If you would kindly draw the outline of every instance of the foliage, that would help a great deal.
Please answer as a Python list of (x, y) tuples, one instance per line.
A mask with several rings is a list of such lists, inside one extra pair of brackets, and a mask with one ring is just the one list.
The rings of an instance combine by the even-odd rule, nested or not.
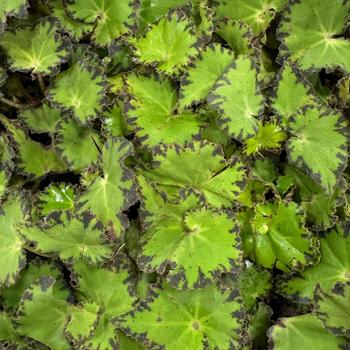
[(0, 349), (17, 350), (231, 350), (348, 349), (350, 341), (350, 177), (348, 162), (350, 106), (350, 1), (343, 0), (0, 0)]

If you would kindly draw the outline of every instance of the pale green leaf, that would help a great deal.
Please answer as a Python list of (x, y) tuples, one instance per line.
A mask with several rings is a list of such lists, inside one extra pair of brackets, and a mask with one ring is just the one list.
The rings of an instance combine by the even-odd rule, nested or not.
[(201, 122), (197, 116), (191, 112), (176, 113), (177, 94), (175, 89), (173, 88), (169, 79), (152, 76), (148, 77), (134, 74), (128, 76), (126, 80), (130, 97), (129, 103), (126, 107), (127, 111), (127, 120), (134, 130), (137, 138), (145, 145), (150, 147), (159, 145), (159, 143), (177, 143), (182, 144), (192, 140), (195, 136), (199, 134)]
[(338, 350), (347, 344), (347, 339), (340, 337), (335, 337), (325, 329), (320, 321), (312, 314), (306, 314), (304, 315), (279, 319), (277, 325), (273, 326), (269, 331), (269, 345), (272, 350), (285, 350), (306, 349), (329, 350)]
[(99, 156), (99, 150), (102, 145), (100, 139), (100, 135), (93, 129), (79, 125), (72, 119), (68, 119), (60, 122), (56, 128), (55, 149), (61, 158), (71, 171), (82, 172), (86, 167), (97, 163)]
[(201, 290), (189, 291), (177, 291), (163, 284), (162, 288), (153, 291), (151, 299), (144, 305), (140, 305), (136, 310), (115, 322), (123, 328), (127, 334), (147, 344), (149, 348), (173, 350), (184, 349), (221, 349), (240, 348), (242, 320), (243, 316), (241, 305), (241, 301), (236, 292), (220, 291), (214, 284)]
[(347, 125), (340, 114), (335, 111), (311, 107), (293, 117), (293, 119), (289, 124), (289, 131), (291, 136), (286, 144), (289, 161), (297, 167), (301, 169), (322, 186), (327, 194), (331, 194), (339, 182), (340, 176), (346, 165), (348, 156), (347, 147), (348, 140), (347, 133)]
[(78, 199), (78, 204), (80, 212), (90, 210), (96, 217), (100, 221), (107, 227), (117, 236), (121, 235), (127, 223), (125, 217), (122, 212), (134, 204), (137, 198), (133, 172), (124, 165), (124, 159), (132, 154), (132, 146), (127, 140), (120, 138), (112, 138), (107, 141), (102, 148), (102, 153), (98, 165), (101, 173), (97, 172), (90, 174), (85, 172), (85, 189)]
[(217, 44), (208, 45), (203, 51), (202, 50), (196, 58), (190, 65), (181, 79), (179, 107), (183, 109), (193, 104), (198, 103), (205, 99), (215, 83), (224, 72), (230, 63), (232, 63), (234, 57), (230, 51), (223, 48)]
[(59, 33), (59, 29), (56, 22), (51, 19), (45, 19), (40, 21), (32, 31), (30, 28), (18, 29), (14, 32), (8, 31), (0, 36), (0, 45), (5, 51), (8, 57), (8, 63), (13, 70), (26, 71), (31, 71), (40, 74), (51, 74), (57, 72), (59, 65), (66, 60), (70, 49), (70, 45), (66, 38), (62, 38)]
[(163, 18), (156, 24), (152, 25), (148, 31), (141, 37), (137, 39), (131, 38), (129, 40), (134, 47), (136, 55), (141, 63), (156, 65), (159, 70), (169, 74), (178, 73), (180, 69), (187, 65), (191, 57), (195, 56), (197, 52), (198, 38), (195, 32), (193, 24), (191, 22), (182, 11), (176, 11)]
[(32, 249), (39, 254), (57, 254), (61, 260), (66, 262), (71, 261), (75, 261), (79, 259), (85, 259), (92, 264), (96, 264), (104, 261), (112, 256), (112, 247), (106, 241), (103, 236), (103, 231), (101, 225), (93, 219), (86, 217), (80, 219), (73, 217), (68, 215), (62, 217), (62, 223), (51, 224), (50, 226), (44, 225), (22, 226), (20, 230), (22, 236), (35, 247)]
[(313, 293), (316, 285), (320, 285), (323, 291), (327, 293), (331, 292), (333, 286), (337, 283), (345, 283), (350, 281), (350, 242), (349, 229), (345, 224), (345, 228), (339, 225), (320, 239), (320, 253), (321, 257), (319, 263), (307, 268), (299, 274), (285, 281), (281, 281), (278, 285), (279, 292), (285, 296), (301, 302), (309, 302), (313, 297)]
[(221, 147), (211, 143), (195, 142), (184, 147), (179, 147), (176, 145), (170, 145), (164, 148), (164, 152), (154, 155), (153, 169), (142, 171), (142, 174), (157, 184), (166, 187), (178, 189), (183, 188), (188, 188), (192, 189), (198, 194), (210, 205), (214, 207), (231, 207), (232, 203), (243, 189), (245, 182), (245, 172), (242, 163), (236, 158), (227, 161), (224, 157)]
[(257, 72), (252, 60), (248, 57), (240, 56), (234, 62), (226, 71), (217, 82), (209, 95), (208, 99), (211, 106), (219, 111), (221, 115), (219, 122), (221, 126), (232, 136), (239, 139), (244, 139), (255, 134), (258, 128), (258, 117), (262, 114), (264, 107), (264, 98), (259, 89), (257, 81)]
[(332, 69), (339, 67), (350, 73), (350, 44), (349, 40), (345, 38), (343, 32), (348, 20), (350, 5), (349, 1), (335, 0), (310, 0), (306, 1), (294, 2), (290, 5), (289, 11), (286, 11), (284, 18), (278, 32), (279, 37), (283, 40), (280, 49), (280, 57), (289, 57), (291, 61), (296, 63), (302, 70), (319, 70), (323, 68)]
[(129, 33), (134, 22), (133, 15), (134, 8), (133, 1), (129, 0), (74, 0), (67, 4), (67, 11), (77, 20), (86, 23), (94, 23), (94, 28), (92, 36), (92, 40), (98, 45), (103, 46), (109, 45), (113, 40), (117, 39), (121, 36)]

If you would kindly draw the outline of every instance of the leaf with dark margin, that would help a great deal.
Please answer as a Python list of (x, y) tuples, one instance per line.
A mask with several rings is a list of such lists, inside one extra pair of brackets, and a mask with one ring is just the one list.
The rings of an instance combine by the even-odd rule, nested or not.
[(99, 305), (93, 302), (89, 302), (81, 305), (81, 307), (72, 309), (69, 316), (69, 320), (65, 326), (64, 333), (70, 343), (72, 343), (74, 348), (79, 348), (82, 343), (92, 336), (94, 330), (98, 321)]
[(269, 202), (265, 204), (256, 204), (250, 223), (251, 227), (246, 228), (241, 221), (242, 236), (244, 251), (250, 259), (266, 268), (271, 268), (276, 267), (281, 270), (286, 272), (292, 269), (299, 269), (311, 263), (311, 259), (315, 253), (315, 242), (311, 235), (304, 226), (304, 216), (300, 207), (295, 202), (284, 202)]
[(295, 115), (298, 110), (303, 107), (317, 104), (317, 99), (311, 90), (311, 86), (298, 70), (292, 65), (288, 61), (284, 61), (283, 65), (276, 78), (277, 83), (271, 97), (271, 107), (278, 116), (283, 124), (287, 125), (291, 117)]
[(82, 172), (86, 167), (97, 163), (99, 156), (99, 151), (102, 146), (100, 139), (100, 135), (94, 130), (91, 128), (82, 126), (70, 118), (62, 121), (56, 126), (55, 149), (60, 157), (71, 171), (78, 172)]
[(141, 37), (137, 39), (133, 38), (127, 40), (134, 46), (135, 55), (141, 63), (148, 65), (156, 65), (157, 69), (168, 74), (173, 74), (178, 73), (180, 69), (188, 64), (191, 57), (193, 57), (198, 53), (199, 39), (195, 32), (194, 26), (182, 11), (173, 11), (157, 23), (151, 26), (147, 32)]
[(315, 287), (319, 285), (325, 293), (329, 293), (336, 283), (343, 283), (350, 282), (350, 243), (349, 228), (347, 224), (343, 226), (338, 224), (336, 228), (320, 238), (320, 261), (316, 264), (307, 268), (295, 276), (286, 280), (281, 280), (278, 284), (278, 289), (279, 293), (290, 299), (306, 303), (312, 300)]
[(84, 259), (92, 264), (98, 264), (112, 257), (113, 251), (112, 246), (107, 243), (103, 236), (102, 225), (92, 218), (85, 217), (81, 219), (70, 216), (67, 212), (66, 216), (61, 216), (62, 222), (48, 226), (43, 224), (39, 224), (34, 226), (22, 226), (19, 231), (23, 237), (34, 246), (33, 249), (38, 255), (43, 254), (57, 254), (62, 261), (67, 262), (75, 261), (80, 259)]
[(142, 238), (143, 244), (137, 258), (137, 262), (140, 269), (149, 272), (156, 271), (161, 274), (165, 273), (168, 266), (170, 269), (166, 277), (169, 283), (174, 287), (180, 289), (188, 289), (203, 287), (215, 280), (223, 273), (233, 271), (239, 266), (242, 254), (240, 248), (239, 229), (233, 217), (227, 213), (215, 211), (207, 208), (186, 211), (181, 218), (167, 218), (161, 219), (146, 230)]
[(86, 178), (85, 186), (85, 190), (78, 199), (78, 205), (80, 212), (90, 210), (96, 217), (100, 221), (113, 232), (115, 236), (120, 237), (127, 223), (127, 218), (121, 213), (137, 201), (136, 185), (134, 179), (134, 173), (124, 165), (124, 159), (133, 154), (132, 144), (124, 138), (112, 138), (107, 141), (102, 148), (101, 155), (98, 166), (101, 173), (96, 172), (92, 174), (86, 173), (82, 175)]
[(216, 18), (222, 18), (227, 16), (235, 20), (239, 20), (245, 22), (253, 28), (255, 34), (259, 34), (267, 29), (271, 22), (275, 17), (277, 12), (279, 12), (289, 2), (286, 0), (251, 0), (248, 2), (244, 0), (216, 0), (217, 5), (216, 10)]
[(103, 133), (113, 137), (125, 137), (129, 133), (130, 125), (125, 121), (122, 108), (119, 104), (115, 104), (109, 109), (103, 113), (102, 117), (103, 129)]
[(167, 14), (170, 9), (184, 5), (188, 5), (188, 0), (141, 0), (138, 11), (138, 20), (137, 18), (138, 26), (138, 32), (143, 33), (147, 29), (148, 25), (152, 24), (159, 19)]
[(0, 210), (0, 285), (7, 287), (13, 285), (18, 280), (20, 271), (25, 267), (26, 256), (24, 250), (22, 249), (23, 239), (17, 234), (17, 225), (24, 222), (27, 218), (27, 213), (25, 212), (26, 200), (21, 193), (12, 192), (6, 200), (2, 204)]
[(219, 44), (212, 44), (203, 49), (196, 58), (187, 68), (184, 75), (181, 78), (179, 107), (183, 109), (193, 104), (197, 104), (206, 98), (209, 92), (215, 83), (221, 76), (232, 62), (234, 57), (230, 51), (221, 47)]
[(277, 324), (269, 329), (268, 333), (269, 337), (269, 348), (272, 350), (285, 350), (306, 349), (329, 350), (338, 350), (347, 344), (347, 340), (342, 337), (335, 337), (325, 329), (320, 321), (312, 314), (304, 314), (304, 315), (286, 318), (282, 318), (278, 319)]
[(131, 28), (134, 23), (134, 2), (131, 0), (72, 0), (67, 5), (67, 10), (73, 18), (84, 23), (90, 23), (94, 24), (94, 28), (92, 36), (92, 40), (99, 46), (105, 46), (110, 45), (113, 40), (117, 39), (121, 36), (129, 33)]
[(244, 150), (247, 155), (251, 155), (258, 154), (262, 151), (275, 149), (279, 149), (282, 147), (282, 143), (286, 140), (287, 136), (282, 130), (282, 129), (276, 122), (272, 122), (263, 124), (260, 120), (258, 123), (258, 130), (257, 134), (245, 140), (245, 148)]
[(119, 264), (109, 269), (105, 268), (92, 267), (82, 262), (79, 262), (73, 265), (74, 278), (77, 282), (77, 297), (80, 302), (93, 302), (97, 303), (102, 311), (92, 337), (86, 340), (83, 348), (87, 348), (92, 350), (107, 349), (114, 350), (118, 344), (118, 340), (114, 325), (110, 322), (111, 318), (118, 317), (131, 310), (136, 298), (132, 289), (130, 277), (129, 266), (123, 259), (119, 259)]
[(18, 17), (22, 18), (26, 16), (27, 14), (27, 10), (28, 4), (27, 0), (2, 0), (0, 4), (0, 33), (6, 26), (7, 18), (10, 17)]
[(67, 168), (58, 157), (51, 147), (45, 147), (41, 144), (29, 138), (26, 132), (17, 120), (13, 121), (0, 114), (0, 121), (6, 128), (10, 135), (10, 139), (12, 140), (16, 150), (17, 150), (16, 157), (16, 165), (19, 172), (31, 178), (39, 178), (51, 172), (64, 172)]
[(166, 220), (170, 220), (182, 222), (183, 217), (187, 211), (203, 206), (198, 195), (189, 190), (187, 193), (177, 193), (175, 201), (165, 197), (163, 192), (158, 192), (154, 185), (151, 182), (141, 175), (137, 176), (139, 190), (141, 195), (140, 217), (143, 229), (147, 229), (158, 224), (162, 221)]
[(330, 293), (326, 293), (319, 288), (316, 288), (315, 293), (315, 314), (322, 322), (327, 330), (331, 333), (337, 336), (342, 336), (350, 338), (350, 281), (348, 284), (340, 285), (335, 285)]
[(53, 81), (53, 85), (49, 90), (49, 98), (53, 103), (58, 104), (63, 110), (71, 110), (75, 118), (85, 125), (89, 120), (94, 119), (100, 114), (104, 105), (106, 90), (106, 81), (101, 63), (97, 68), (97, 63), (94, 58), (77, 61), (73, 63), (68, 70), (61, 72)]
[(295, 115), (289, 125), (289, 131), (291, 135), (286, 145), (289, 160), (292, 164), (306, 172), (313, 180), (320, 184), (327, 194), (331, 194), (339, 182), (340, 176), (346, 166), (347, 162), (348, 125), (339, 113), (334, 110), (321, 109), (314, 107), (306, 108), (302, 113)]
[(241, 348), (241, 332), (244, 315), (241, 305), (242, 301), (239, 296), (237, 290), (230, 292), (220, 291), (214, 284), (203, 289), (192, 291), (177, 291), (163, 284), (163, 288), (154, 289), (152, 295), (146, 303), (141, 304), (130, 314), (116, 320), (116, 325), (120, 326), (126, 333), (146, 345), (150, 349), (165, 349), (169, 350), (188, 349), (220, 349)]
[(41, 216), (47, 216), (56, 212), (69, 211), (74, 211), (75, 205), (75, 190), (73, 186), (64, 183), (58, 184), (52, 183), (43, 191), (39, 194), (37, 208)]
[(215, 31), (229, 46), (233, 51), (236, 57), (243, 55), (254, 55), (256, 51), (253, 45), (253, 32), (250, 26), (240, 21), (235, 21), (229, 18), (224, 18), (216, 23), (216, 27)]
[(16, 319), (17, 328), (16, 329), (19, 334), (36, 340), (46, 345), (52, 349), (68, 350), (72, 348), (64, 337), (63, 332), (67, 319), (70, 306), (67, 302), (61, 299), (57, 299), (53, 294), (53, 287), (55, 283), (54, 277), (46, 276), (42, 276), (27, 289), (23, 294), (17, 318)]
[[(92, 305), (82, 305), (88, 307), (85, 309), (81, 306), (76, 306), (56, 297), (54, 294), (55, 278), (48, 276), (42, 276), (33, 283), (24, 293), (22, 297), (20, 306), (16, 320), (17, 327), (16, 329), (19, 334), (37, 340), (52, 349), (69, 350), (71, 347), (64, 334), (66, 327), (70, 328), (74, 327), (75, 334), (86, 331), (86, 319), (91, 319), (91, 315)], [(72, 325), (72, 320), (80, 314), (81, 322), (77, 325)]]
[(30, 350), (30, 347), (26, 344), (24, 339), (23, 339), (17, 334), (11, 318), (10, 316), (3, 312), (0, 312), (0, 349), (6, 349), (13, 350), (11, 349), (22, 350)]
[(291, 166), (287, 166), (285, 169), (284, 175), (280, 176), (277, 181), (279, 187), (282, 187), (278, 190), (283, 194), (290, 189), (294, 190), (296, 186), (301, 200), (301, 205), (304, 209), (307, 215), (307, 223), (318, 229), (322, 228), (323, 229), (333, 226), (337, 218), (335, 214), (337, 208), (344, 203), (344, 195), (343, 195), (346, 186), (343, 180), (340, 179), (339, 184), (331, 195), (327, 195), (319, 184), (315, 183), (312, 179), (303, 172)]
[(154, 155), (153, 168), (149, 170), (140, 171), (143, 175), (151, 180), (158, 185), (177, 189), (184, 188), (191, 188), (204, 199), (210, 206), (217, 207), (231, 207), (232, 203), (243, 189), (245, 184), (245, 171), (242, 163), (236, 157), (227, 162), (223, 154), (221, 147), (211, 143), (205, 142), (194, 142), (183, 147), (176, 145), (169, 145), (164, 147), (164, 151)]
[(221, 116), (219, 120), (220, 125), (232, 136), (239, 139), (244, 139), (257, 133), (258, 126), (258, 117), (262, 114), (264, 107), (264, 98), (259, 89), (257, 81), (257, 69), (253, 66), (253, 62), (249, 57), (240, 56), (234, 62), (226, 71), (214, 86), (208, 97), (209, 104), (220, 112)]
[(201, 37), (204, 42), (210, 42), (214, 29), (214, 25), (213, 21), (214, 11), (210, 5), (208, 0), (192, 0), (192, 17), (196, 26), (196, 31), (198, 36)]
[(21, 272), (21, 278), (12, 286), (2, 290), (1, 294), (5, 308), (13, 311), (18, 309), (21, 298), (25, 290), (33, 283), (39, 278), (43, 276), (50, 276), (55, 279), (55, 283), (53, 287), (53, 294), (56, 298), (64, 300), (68, 298), (69, 294), (69, 290), (67, 289), (63, 274), (61, 269), (58, 264), (47, 261), (40, 260), (38, 257), (30, 262), (26, 268)]
[(19, 113), (19, 117), (32, 132), (37, 133), (49, 133), (54, 132), (57, 124), (61, 118), (61, 113), (58, 109), (52, 108), (49, 104), (45, 103), (42, 106), (34, 109), (28, 109), (24, 110)]
[(32, 31), (30, 28), (18, 29), (15, 32), (7, 31), (0, 36), (0, 45), (5, 51), (8, 58), (8, 63), (13, 70), (24, 71), (30, 71), (34, 73), (43, 74), (47, 75), (57, 73), (59, 65), (67, 60), (70, 49), (70, 44), (66, 37), (60, 37), (58, 25), (53, 19), (48, 18), (40, 21)]
[(64, 4), (64, 0), (50, 0), (48, 4), (50, 8), (51, 15), (56, 18), (57, 18), (60, 23), (62, 29), (69, 34), (70, 37), (76, 40), (80, 40), (86, 35), (92, 32), (94, 28), (93, 24), (89, 23), (85, 23), (81, 21), (77, 21), (67, 14), (65, 5)]
[(176, 90), (173, 88), (169, 79), (152, 76), (148, 77), (139, 75), (131, 74), (126, 78), (126, 82), (130, 96), (129, 101), (125, 107), (126, 113), (127, 121), (132, 127), (137, 137), (141, 143), (149, 147), (157, 146), (160, 143), (176, 143), (183, 144), (192, 140), (196, 135), (198, 136), (202, 122), (196, 115), (191, 112), (175, 113), (177, 98)]
[(120, 350), (145, 350), (146, 348), (135, 341), (131, 338), (127, 336), (123, 333), (121, 332), (117, 332), (117, 336), (119, 341)]
[(301, 69), (311, 71), (317, 71), (323, 68), (331, 70), (339, 67), (349, 73), (350, 71), (350, 42), (344, 37), (343, 32), (347, 23), (350, 4), (348, 1), (336, 0), (310, 0), (306, 1), (295, 1), (291, 3), (289, 9), (284, 14), (284, 18), (278, 30), (277, 34), (282, 42), (280, 49), (280, 58), (284, 58), (289, 57), (291, 61), (296, 63)]

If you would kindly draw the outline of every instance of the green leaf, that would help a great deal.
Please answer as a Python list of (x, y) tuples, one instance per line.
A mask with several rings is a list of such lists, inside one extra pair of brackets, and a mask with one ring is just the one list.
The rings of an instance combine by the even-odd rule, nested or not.
[(144, 305), (139, 305), (135, 311), (117, 320), (116, 324), (121, 326), (125, 333), (146, 344), (149, 348), (173, 350), (182, 349), (219, 349), (240, 348), (240, 336), (243, 315), (241, 307), (242, 300), (237, 296), (237, 292), (220, 291), (216, 286), (212, 285), (200, 290), (190, 291), (179, 291), (164, 286), (153, 291), (151, 299)]
[(223, 48), (218, 44), (213, 44), (208, 46), (202, 51), (199, 54), (194, 61), (190, 64), (185, 73), (181, 78), (181, 81), (179, 107), (183, 109), (193, 104), (197, 104), (206, 98), (209, 92), (215, 83), (222, 75), (230, 63), (232, 63), (234, 57), (230, 51)]
[(101, 67), (97, 67), (95, 62), (91, 59), (89, 60), (83, 60), (73, 63), (68, 70), (62, 72), (54, 79), (53, 84), (49, 91), (49, 98), (52, 102), (57, 104), (63, 109), (72, 111), (75, 118), (85, 125), (89, 120), (94, 119), (101, 113), (104, 104), (106, 85), (105, 77)]
[(339, 182), (339, 178), (347, 163), (347, 125), (340, 115), (336, 111), (330, 110), (321, 110), (318, 108), (312, 107), (307, 109), (302, 113), (294, 116), (289, 125), (289, 131), (291, 136), (286, 144), (289, 161), (309, 175), (314, 180), (322, 186), (327, 194), (331, 194)]
[(42, 276), (25, 291), (22, 297), (21, 304), (16, 322), (18, 326), (16, 330), (20, 334), (36, 340), (46, 345), (52, 349), (68, 350), (72, 349), (63, 334), (64, 328), (68, 317), (69, 305), (66, 301), (56, 298), (53, 293), (53, 287), (55, 283), (54, 277), (46, 276)]
[(166, 15), (170, 9), (184, 5), (188, 4), (188, 0), (140, 0), (140, 7), (138, 11), (138, 29), (140, 33), (144, 32), (148, 25), (153, 23), (158, 20), (162, 17)]
[(129, 33), (132, 25), (134, 24), (133, 14), (134, 6), (132, 1), (128, 0), (120, 0), (116, 1), (112, 0), (74, 0), (67, 4), (67, 11), (77, 20), (86, 23), (94, 23), (94, 30), (92, 35), (92, 39), (98, 46), (105, 46), (110, 44), (113, 40), (117, 39), (121, 36)]
[(145, 347), (136, 342), (132, 339), (129, 337), (125, 336), (122, 332), (118, 332), (117, 334), (119, 342), (120, 350), (145, 350)]
[(3, 349), (29, 350), (30, 349), (26, 344), (24, 340), (17, 334), (10, 316), (3, 312), (0, 312), (0, 347)]
[(333, 225), (337, 218), (335, 214), (336, 209), (343, 203), (343, 193), (345, 190), (342, 179), (332, 195), (327, 195), (319, 184), (315, 183), (311, 178), (301, 171), (291, 166), (286, 166), (285, 175), (278, 177), (278, 186), (287, 186), (286, 190), (281, 189), (282, 193), (286, 192), (291, 187), (293, 188), (297, 186), (301, 201), (301, 205), (304, 209), (307, 215), (307, 220), (309, 224), (318, 229), (322, 228), (324, 229), (333, 226)]
[(53, 295), (59, 299), (65, 300), (69, 297), (69, 292), (66, 287), (65, 282), (63, 278), (63, 274), (59, 266), (55, 264), (50, 262), (37, 259), (33, 259), (29, 264), (21, 273), (21, 278), (13, 285), (3, 290), (1, 294), (2, 294), (3, 301), (6, 308), (11, 310), (17, 310), (19, 306), (20, 301), (23, 294), (26, 289), (39, 278), (43, 276), (50, 276), (54, 278), (56, 282), (53, 287)]
[(99, 149), (102, 145), (100, 141), (100, 135), (95, 131), (90, 128), (79, 125), (73, 119), (66, 119), (59, 123), (56, 129), (57, 135), (55, 139), (55, 149), (61, 158), (71, 171), (82, 172), (86, 167), (96, 163), (100, 154)]
[(22, 226), (20, 232), (23, 237), (34, 246), (33, 250), (39, 254), (57, 254), (61, 260), (66, 262), (73, 261), (80, 259), (85, 259), (92, 264), (97, 264), (104, 261), (112, 256), (112, 247), (108, 245), (103, 236), (103, 231), (100, 224), (93, 219), (86, 217), (79, 219), (75, 217), (70, 217), (67, 213), (67, 217), (62, 216), (63, 222), (48, 226), (43, 224), (32, 226)]
[(103, 127), (103, 132), (109, 136), (116, 137), (125, 137), (129, 132), (130, 125), (124, 120), (123, 110), (119, 104), (114, 104), (111, 108), (104, 112), (102, 117)]
[(72, 39), (78, 40), (82, 39), (86, 35), (92, 31), (94, 27), (92, 23), (83, 23), (82, 21), (78, 21), (74, 20), (71, 16), (67, 15), (66, 8), (64, 4), (64, 0), (50, 0), (48, 4), (50, 8), (52, 16), (58, 19), (63, 30), (69, 34)]
[(296, 68), (287, 61), (284, 61), (283, 65), (277, 76), (277, 85), (271, 99), (271, 106), (273, 110), (279, 117), (283, 124), (287, 125), (291, 117), (295, 115), (298, 110), (304, 106), (315, 105), (317, 101), (316, 97), (312, 94), (310, 85)]
[(18, 235), (16, 225), (22, 223), (26, 220), (26, 215), (24, 212), (23, 204), (24, 200), (23, 196), (19, 193), (13, 192), (2, 204), (0, 210), (0, 243), (0, 286), (4, 286), (7, 287), (13, 285), (18, 279), (20, 271), (25, 267), (26, 256), (24, 250), (22, 249), (23, 239)]
[(215, 31), (229, 46), (233, 51), (236, 57), (243, 55), (252, 55), (255, 53), (255, 49), (253, 45), (253, 32), (250, 26), (240, 21), (235, 21), (229, 18), (225, 18), (219, 21), (216, 25), (217, 27)]
[(259, 34), (267, 29), (270, 23), (274, 18), (277, 12), (281, 10), (287, 4), (287, 0), (251, 0), (248, 2), (244, 0), (218, 0), (216, 10), (216, 18), (222, 18), (227, 16), (235, 21), (239, 20), (245, 22), (253, 28), (255, 34)]
[(0, 6), (0, 33), (5, 26), (6, 26), (7, 18), (10, 17), (19, 17), (21, 18), (26, 16), (27, 14), (27, 9), (28, 5), (27, 0), (2, 0)]
[(316, 315), (322, 322), (327, 330), (337, 336), (342, 336), (350, 338), (350, 284), (343, 285), (339, 285), (335, 286), (330, 294), (326, 293), (319, 288), (316, 289), (315, 294), (315, 311)]
[(226, 162), (221, 147), (211, 143), (199, 142), (194, 142), (182, 148), (176, 145), (169, 145), (164, 148), (164, 152), (160, 152), (154, 156), (153, 168), (142, 172), (142, 174), (153, 181), (158, 185), (179, 189), (182, 188), (191, 188), (203, 198), (210, 205), (214, 207), (231, 207), (233, 202), (242, 190), (245, 184), (245, 172), (241, 162), (236, 157)]
[(149, 65), (156, 65), (159, 70), (168, 74), (179, 73), (179, 70), (188, 64), (191, 57), (196, 56), (198, 44), (198, 38), (195, 33), (193, 25), (182, 11), (173, 11), (168, 16), (163, 18), (156, 24), (151, 26), (149, 30), (141, 37), (137, 39), (131, 38), (128, 41), (134, 46), (135, 54), (141, 63)]
[(241, 226), (242, 232), (243, 246), (246, 254), (255, 262), (267, 268), (273, 268), (274, 266), (283, 271), (287, 271), (300, 268), (310, 263), (311, 258), (314, 254), (314, 243), (310, 235), (304, 226), (304, 216), (300, 208), (295, 202), (288, 202), (269, 202), (265, 204), (257, 204), (252, 218), (250, 223), (251, 227), (248, 229)]
[(16, 165), (19, 172), (31, 178), (39, 178), (51, 172), (64, 172), (67, 168), (58, 157), (51, 147), (45, 147), (41, 144), (29, 138), (27, 134), (20, 124), (16, 121), (9, 120), (4, 116), (0, 114), (0, 121), (6, 128), (9, 133), (17, 151), (16, 157), (17, 161)]
[(170, 80), (166, 78), (158, 78), (154, 76), (147, 77), (133, 74), (128, 76), (126, 80), (130, 97), (126, 110), (127, 122), (132, 125), (137, 138), (145, 145), (150, 147), (159, 145), (159, 143), (176, 143), (183, 144), (188, 141), (191, 141), (195, 136), (199, 134), (201, 123), (198, 117), (191, 112), (176, 113), (176, 104), (177, 98), (176, 91), (172, 86)]
[(273, 149), (277, 149), (281, 148), (281, 143), (287, 138), (286, 134), (282, 131), (281, 127), (275, 122), (262, 124), (259, 120), (258, 125), (258, 130), (257, 134), (245, 140), (245, 153), (248, 155), (252, 155), (258, 153), (258, 155), (261, 151)]
[(240, 241), (236, 221), (227, 213), (221, 213), (210, 209), (203, 208), (186, 212), (178, 221), (171, 218), (166, 218), (152, 225), (145, 233), (143, 237), (143, 245), (136, 261), (142, 270), (149, 272), (156, 271), (163, 275), (168, 265), (170, 269), (167, 275), (167, 279), (172, 286), (182, 289), (203, 287), (219, 277), (222, 273), (232, 271), (239, 265), (241, 258), (241, 252), (239, 248)]
[(27, 109), (19, 113), (19, 117), (32, 132), (37, 133), (45, 133), (54, 132), (57, 124), (61, 118), (61, 114), (59, 110), (51, 107), (49, 104), (45, 103), (42, 106), (34, 109)]
[(314, 349), (321, 350), (338, 350), (347, 344), (347, 339), (340, 337), (335, 337), (325, 329), (320, 321), (312, 314), (306, 314), (304, 315), (279, 319), (277, 325), (269, 329), (269, 344), (271, 349), (276, 350)]
[(84, 303), (81, 308), (74, 308), (70, 313), (70, 318), (65, 327), (64, 331), (65, 335), (70, 342), (73, 343), (74, 348), (79, 348), (82, 343), (92, 336), (92, 334), (98, 321), (98, 317), (99, 307), (96, 303), (93, 302), (89, 303)]
[(310, 1), (293, 2), (288, 11), (285, 12), (284, 19), (278, 31), (278, 35), (282, 40), (282, 44), (280, 48), (280, 56), (284, 58), (289, 57), (291, 61), (296, 63), (303, 70), (317, 71), (323, 68), (332, 69), (339, 67), (349, 73), (350, 71), (350, 42), (344, 37), (343, 32), (346, 25), (350, 8), (350, 3), (339, 0), (308, 0)]
[(257, 85), (257, 72), (251, 60), (247, 57), (241, 56), (235, 60), (233, 64), (231, 65), (217, 82), (209, 95), (208, 100), (211, 106), (216, 109), (222, 114), (219, 120), (220, 125), (232, 136), (239, 139), (244, 139), (255, 134), (258, 128), (258, 117), (262, 114), (264, 106), (264, 99)]
[(101, 155), (98, 165), (101, 175), (98, 171), (92, 174), (85, 172), (85, 190), (78, 199), (78, 204), (80, 211), (90, 210), (96, 217), (100, 221), (112, 231), (116, 236), (120, 236), (127, 223), (127, 218), (121, 213), (130, 207), (137, 199), (133, 172), (124, 165), (124, 159), (132, 154), (132, 146), (127, 140), (120, 138), (112, 138), (107, 141), (102, 148)]
[(262, 269), (250, 262), (246, 261), (244, 270), (243, 267), (240, 272), (236, 283), (240, 291), (240, 293), (244, 301), (244, 305), (247, 310), (250, 310), (257, 302), (258, 297), (262, 298), (265, 297), (272, 287), (272, 276), (270, 272)]
[(278, 285), (278, 289), (280, 293), (289, 298), (302, 302), (309, 302), (313, 297), (313, 293), (316, 285), (320, 285), (321, 289), (326, 293), (330, 292), (336, 283), (345, 283), (350, 281), (350, 242), (349, 229), (347, 225), (343, 226), (337, 225), (335, 229), (320, 238), (320, 261), (316, 264), (307, 268), (292, 278), (285, 281), (281, 281)]
[(79, 262), (73, 265), (74, 275), (78, 282), (77, 293), (78, 300), (85, 302), (96, 302), (100, 307), (102, 313), (98, 322), (96, 328), (92, 337), (86, 340), (84, 348), (95, 350), (104, 349), (108, 349), (113, 350), (118, 342), (115, 328), (110, 321), (111, 318), (118, 317), (131, 310), (136, 298), (131, 291), (131, 285), (129, 267), (122, 262), (122, 259), (119, 259), (120, 264), (111, 268), (102, 268), (92, 267), (82, 262)]
[(43, 19), (31, 30), (30, 28), (18, 29), (14, 32), (8, 31), (0, 36), (0, 45), (5, 51), (8, 57), (8, 63), (13, 70), (24, 71), (30, 71), (39, 74), (51, 74), (56, 73), (60, 64), (66, 61), (68, 55), (70, 50), (70, 45), (66, 38), (60, 36), (58, 27), (56, 22), (51, 19)]
[(72, 186), (63, 183), (59, 184), (52, 184), (47, 187), (43, 192), (41, 192), (38, 198), (39, 202), (37, 207), (41, 215), (46, 216), (53, 213), (57, 212), (68, 211), (73, 211), (75, 207), (75, 201), (74, 203), (75, 195), (75, 190)]

